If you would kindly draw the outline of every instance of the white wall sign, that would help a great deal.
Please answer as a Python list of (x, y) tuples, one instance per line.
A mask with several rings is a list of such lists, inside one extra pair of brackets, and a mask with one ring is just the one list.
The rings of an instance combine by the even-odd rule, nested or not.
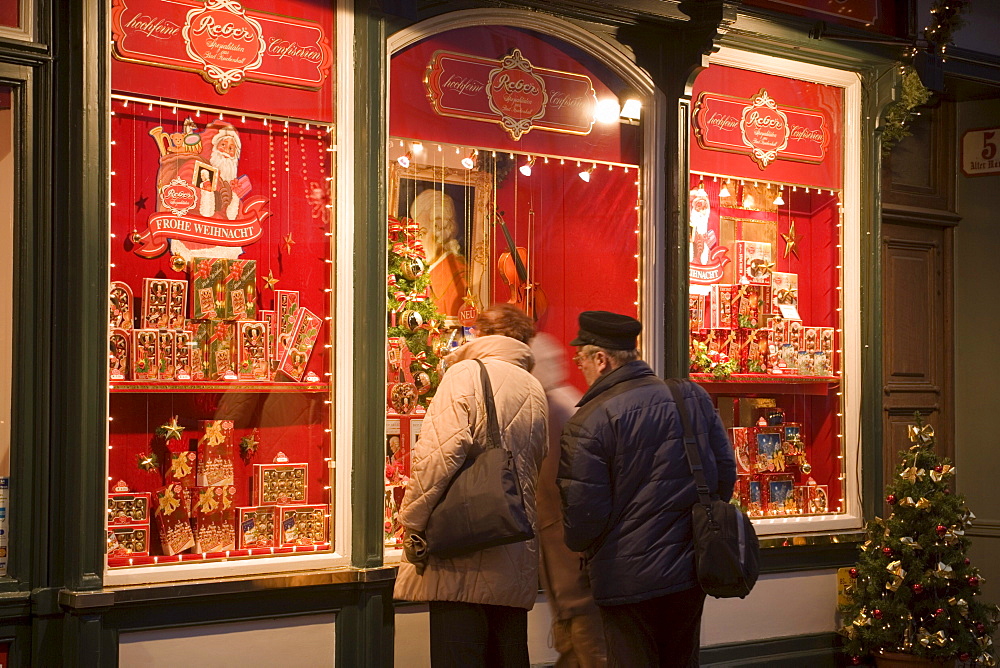
[(996, 174), (1000, 174), (1000, 128), (970, 130), (965, 132), (962, 139), (961, 165), (963, 173), (967, 176), (976, 176)]

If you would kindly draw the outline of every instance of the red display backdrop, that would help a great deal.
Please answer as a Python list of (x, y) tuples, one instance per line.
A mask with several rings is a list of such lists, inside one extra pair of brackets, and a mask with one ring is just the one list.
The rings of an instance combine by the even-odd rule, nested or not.
[(120, 92), (176, 99), (196, 104), (329, 122), (333, 120), (334, 84), (332, 79), (334, 10), (330, 3), (317, 0), (284, 0), (268, 3), (254, 2), (234, 3), (223, 0), (114, 0), (112, 20), (115, 62), (112, 71), (112, 88)]
[(0, 4), (0, 26), (14, 28), (20, 28), (20, 12), (21, 0), (8, 0)]
[[(525, 153), (534, 153), (631, 164), (638, 162), (639, 127), (618, 123), (595, 123), (588, 134), (581, 134), (592, 120), (593, 100), (620, 99), (626, 88), (608, 69), (578, 49), (531, 31), (502, 27), (477, 27), (449, 31), (426, 39), (392, 55), (390, 79), (390, 133), (395, 136)], [(504, 124), (502, 111), (491, 110), (487, 92), (490, 83), (489, 72), (516, 49), (542, 83), (524, 73), (519, 85), (523, 90), (531, 81), (539, 89), (518, 98), (506, 112), (512, 126), (520, 119), (531, 118), (531, 130), (510, 135)], [(542, 86), (549, 97), (543, 102), (540, 96)], [(584, 80), (593, 84), (593, 98)], [(450, 58), (442, 64), (444, 53)]]
[(698, 75), (693, 89), (694, 115), (690, 162), (692, 171), (731, 176), (756, 181), (802, 184), (836, 190), (842, 188), (843, 92), (841, 88), (719, 65), (712, 65)]

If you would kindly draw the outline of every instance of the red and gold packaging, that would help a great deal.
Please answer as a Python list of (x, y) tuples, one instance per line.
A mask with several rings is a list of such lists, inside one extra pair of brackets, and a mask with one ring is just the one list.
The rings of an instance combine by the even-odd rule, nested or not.
[(774, 265), (772, 261), (771, 244), (766, 242), (761, 242), (738, 240), (735, 243), (736, 267), (736, 282), (758, 285), (771, 285), (771, 275)]
[(113, 492), (108, 494), (108, 527), (131, 525), (149, 526), (150, 516), (151, 492)]
[(820, 332), (821, 328), (817, 327), (802, 327), (803, 338), (801, 350), (811, 353), (819, 351), (820, 339)]
[(223, 282), (228, 272), (228, 263), (226, 259), (220, 258), (192, 257), (191, 262), (191, 319), (204, 320), (225, 319), (227, 299)]
[(773, 473), (763, 474), (762, 487), (766, 494), (766, 514), (775, 516), (793, 515), (798, 513), (794, 488), (794, 478), (791, 474)]
[(786, 320), (801, 320), (798, 310), (798, 274), (783, 272), (773, 272), (772, 277), (773, 312)]
[(236, 548), (236, 516), (234, 504), (236, 495), (236, 485), (223, 485), (198, 488), (193, 513), (195, 520), (195, 551), (203, 553), (231, 550)]
[(186, 313), (187, 299), (187, 281), (181, 280), (154, 278), (144, 278), (142, 302), (142, 327), (150, 329), (174, 329), (182, 327)]
[(223, 485), (230, 485), (234, 483), (233, 455), (233, 422), (228, 420), (200, 421), (199, 426), (205, 433), (198, 442), (197, 463), (197, 487), (207, 487)]
[(184, 487), (177, 482), (155, 491), (156, 507), (155, 512), (162, 550), (165, 555), (174, 555), (194, 546), (195, 542), (190, 523), (190, 515), (187, 496)]
[(186, 488), (196, 487), (197, 457), (197, 453), (187, 450), (180, 452), (170, 452), (170, 463), (165, 474), (165, 480), (168, 484), (177, 483)]
[(258, 310), (258, 316), (260, 320), (266, 322), (268, 327), (267, 334), (267, 342), (269, 361), (276, 361), (276, 337), (278, 329), (277, 311), (273, 310)]
[(741, 330), (742, 340), (742, 350), (740, 367), (742, 373), (768, 373), (773, 365), (771, 353), (771, 340), (772, 330), (768, 328)]
[(175, 379), (182, 381), (192, 379), (192, 366), (191, 362), (193, 347), (193, 339), (190, 331), (184, 329), (173, 331), (174, 341)]
[(154, 380), (158, 378), (159, 372), (158, 364), (159, 356), (159, 330), (151, 329), (133, 329), (132, 354), (132, 380)]
[(709, 351), (715, 351), (726, 355), (730, 359), (739, 360), (740, 352), (740, 345), (738, 329), (712, 329), (707, 343)]
[(130, 331), (120, 328), (110, 330), (109, 339), (109, 380), (128, 380), (130, 376), (131, 352), (132, 337)]
[(113, 329), (122, 329), (129, 332), (134, 328), (133, 293), (128, 284), (120, 281), (112, 281), (109, 288), (109, 327)]
[(236, 369), (237, 355), (234, 345), (235, 324), (231, 322), (214, 320), (197, 322), (195, 333), (195, 341), (203, 356), (202, 365), (205, 370), (207, 380), (233, 380), (237, 379)]
[(261, 507), (243, 507), (237, 508), (237, 549), (243, 549), (276, 547), (276, 522), (275, 518), (276, 510), (275, 506), (265, 506)]
[(226, 273), (223, 279), (223, 287), (225, 294), (225, 304), (224, 319), (231, 320), (255, 320), (257, 312), (256, 303), (256, 260), (228, 259), (226, 267)]
[(695, 294), (690, 294), (689, 299), (690, 331), (697, 331), (706, 328), (706, 309), (707, 295)]
[(160, 329), (158, 335), (158, 376), (160, 380), (174, 380), (176, 374), (175, 351), (175, 337), (172, 331), (164, 329)]
[(238, 376), (240, 380), (263, 381), (271, 379), (268, 345), (268, 323), (264, 321), (243, 320), (236, 323), (236, 327), (238, 347)]
[(135, 526), (109, 526), (107, 532), (107, 557), (149, 556), (149, 525), (137, 525)]
[(271, 463), (271, 464), (254, 464), (254, 498), (257, 506), (305, 504), (308, 499), (308, 463)]
[(297, 309), (297, 316), (293, 331), (279, 365), (279, 370), (295, 381), (302, 381), (305, 374), (307, 365), (318, 337), (323, 320), (308, 309), (301, 307)]
[(275, 360), (280, 362), (283, 358), (286, 350), (289, 345), (296, 322), (299, 303), (299, 292), (288, 290), (274, 290), (275, 309), (277, 318), (276, 345), (273, 352)]
[(731, 443), (733, 447), (737, 470), (737, 474), (749, 474), (754, 472), (754, 463), (756, 459), (756, 440), (752, 437), (752, 428), (742, 427), (733, 427), (728, 430)]
[(711, 286), (711, 292), (709, 296), (710, 316), (709, 327), (713, 329), (734, 329), (738, 327), (738, 310), (734, 310), (734, 305), (737, 299), (739, 285), (716, 284)]
[(276, 526), (278, 530), (278, 538), (279, 546), (317, 545), (329, 542), (327, 519), (328, 505), (298, 505), (296, 506), (276, 506)]
[(795, 320), (788, 320), (786, 323), (785, 337), (786, 343), (792, 344), (794, 350), (797, 351), (802, 350), (803, 341), (802, 322)]

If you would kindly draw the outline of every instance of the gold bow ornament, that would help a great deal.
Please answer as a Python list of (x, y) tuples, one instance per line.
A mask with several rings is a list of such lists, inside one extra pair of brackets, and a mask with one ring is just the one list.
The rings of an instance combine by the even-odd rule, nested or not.
[(955, 467), (948, 465), (943, 465), (940, 472), (933, 470), (929, 473), (931, 479), (935, 482), (939, 482), (947, 475), (955, 473)]
[(938, 632), (932, 634), (924, 627), (920, 627), (918, 634), (919, 643), (925, 647), (929, 648), (935, 645), (942, 647), (947, 644), (948, 640), (943, 630), (939, 630)]
[(908, 425), (907, 429), (909, 438), (914, 443), (928, 443), (934, 439), (934, 430), (932, 426), (927, 424), (921, 426), (913, 425)]
[(917, 479), (923, 478), (926, 472), (921, 468), (919, 469), (914, 466), (902, 470), (900, 477), (908, 481), (912, 484), (916, 483)]
[(905, 570), (901, 566), (901, 562), (899, 559), (888, 564), (886, 568), (888, 572), (892, 575), (892, 579), (885, 584), (886, 589), (895, 592), (901, 586), (906, 574)]
[(951, 566), (947, 565), (942, 562), (938, 562), (936, 570), (935, 569), (932, 574), (936, 577), (940, 579), (949, 579), (953, 570)]
[(957, 608), (960, 614), (964, 617), (968, 617), (969, 608), (968, 603), (963, 599), (956, 599), (955, 597), (951, 597), (948, 601), (949, 605)]
[(912, 549), (917, 550), (922, 549), (919, 543), (918, 544), (914, 538), (908, 536), (904, 536), (899, 539), (903, 545), (909, 545)]

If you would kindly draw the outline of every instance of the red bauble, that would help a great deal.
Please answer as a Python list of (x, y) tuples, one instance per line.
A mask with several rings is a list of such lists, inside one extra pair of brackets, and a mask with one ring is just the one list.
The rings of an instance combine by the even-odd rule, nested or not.
[(892, 553), (892, 549), (887, 546), (882, 549), (883, 553), (887, 556), (890, 556)]
[(936, 532), (940, 535), (942, 535), (947, 531), (947, 527), (939, 524), (936, 528)]
[(857, 568), (851, 568), (849, 572), (850, 577), (856, 579), (858, 576), (858, 572)]
[(881, 610), (879, 609), (874, 609), (872, 612), (873, 617), (876, 619), (882, 619), (883, 614)]
[(940, 473), (943, 469), (941, 465), (938, 465), (934, 467), (934, 471)]
[(970, 565), (971, 564), (971, 560), (969, 558), (965, 558), (963, 562), (966, 566)]
[(964, 652), (959, 655), (959, 660), (963, 662), (967, 662), (970, 658), (970, 654)]
[(916, 583), (912, 585), (912, 589), (914, 593), (918, 595), (922, 593), (924, 589), (923, 585), (919, 583)]
[(981, 623), (977, 623), (976, 626), (976, 630), (978, 634), (983, 634), (985, 631), (985, 625)]
[(896, 503), (896, 499), (895, 495), (891, 494), (887, 496), (886, 500), (888, 504), (893, 505)]
[(970, 576), (968, 579), (968, 584), (972, 587), (978, 587), (980, 582), (979, 578), (975, 576)]
[(935, 611), (935, 616), (939, 616), (943, 615), (945, 611), (941, 608), (940, 608)]
[(851, 656), (851, 664), (854, 665), (860, 665), (861, 661), (860, 657), (855, 656)]

